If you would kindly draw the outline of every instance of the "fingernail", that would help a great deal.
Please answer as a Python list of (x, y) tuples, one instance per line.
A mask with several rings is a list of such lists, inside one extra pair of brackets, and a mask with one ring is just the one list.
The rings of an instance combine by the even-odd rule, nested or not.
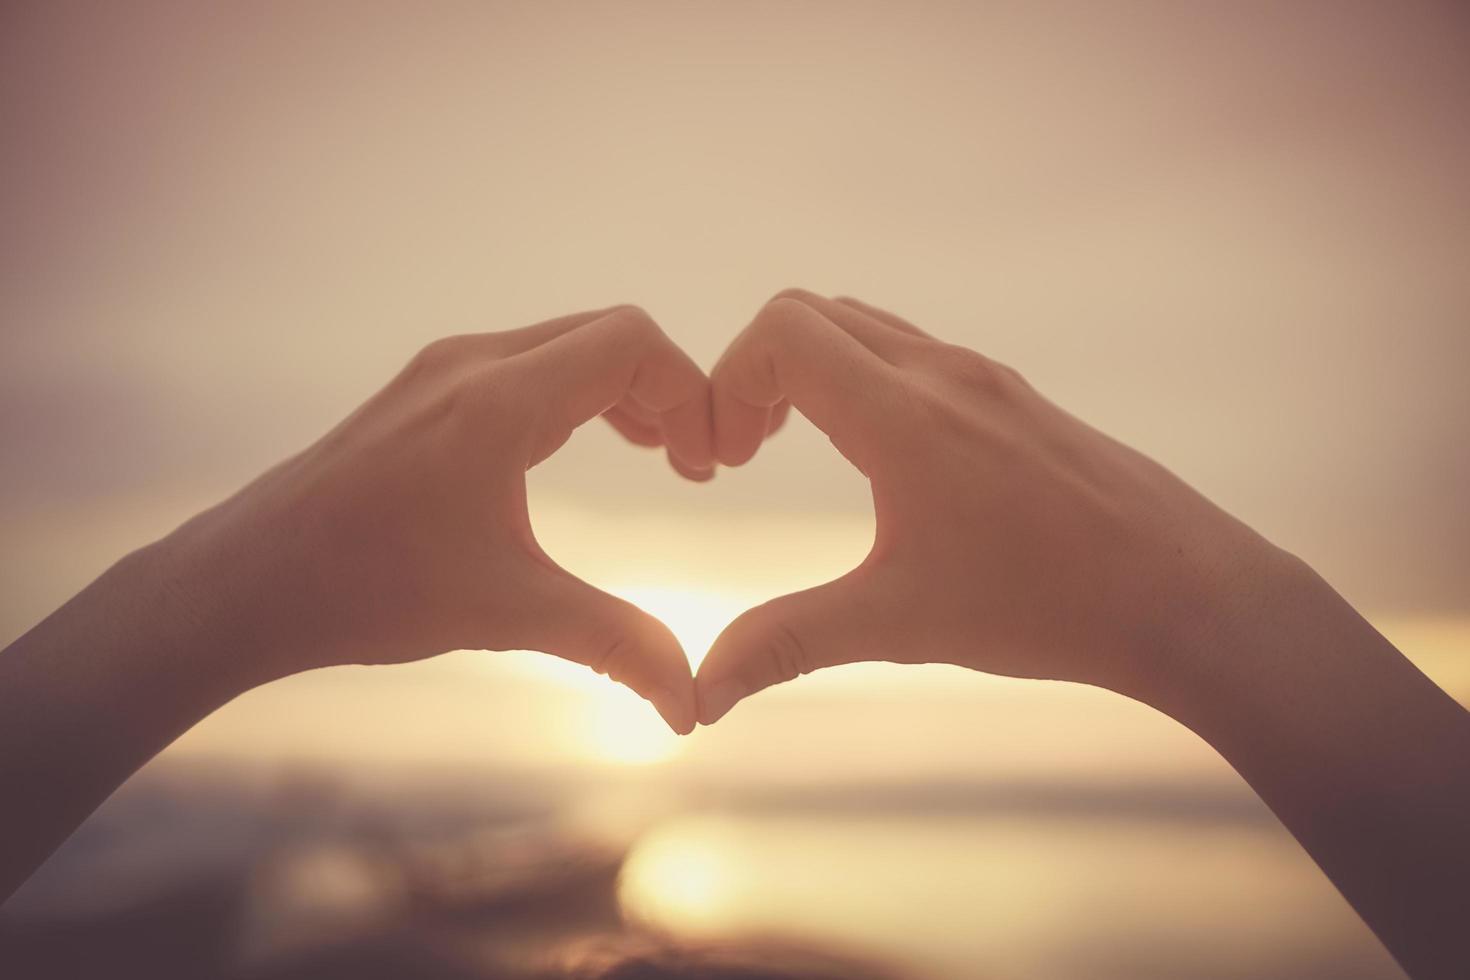
[(711, 725), (721, 718), (740, 700), (748, 693), (744, 684), (736, 679), (726, 679), (711, 685), (709, 689), (701, 693), (699, 699), (700, 724)]

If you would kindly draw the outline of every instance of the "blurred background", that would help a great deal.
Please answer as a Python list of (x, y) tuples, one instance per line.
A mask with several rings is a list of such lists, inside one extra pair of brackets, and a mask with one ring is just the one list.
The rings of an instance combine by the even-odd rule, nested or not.
[[(1061, 405), (1150, 454), (1319, 570), (1457, 699), (1470, 702), (1470, 17), (1459, 3), (864, 3), (4, 4), (0, 27), (0, 644), (20, 635), (111, 563), (315, 439), (438, 335), (506, 328), (613, 302), (639, 302), (706, 368), (765, 298), (786, 285), (857, 295), (1015, 366)], [(1192, 734), (1131, 701), (1076, 686), (995, 679), (951, 668), (844, 667), (761, 695), (712, 728), (678, 740), (640, 700), (581, 669), (532, 653), (461, 653), (406, 667), (317, 671), (252, 691), (191, 732), (122, 789), (0, 912), (0, 972), (10, 976), (326, 976), (332, 963), (359, 976), (529, 976), (646, 943), (848, 957), (932, 978), (1400, 977), (1386, 953), (1239, 779)], [(872, 542), (868, 488), (816, 431), (798, 418), (748, 466), (696, 487), (594, 425), (530, 475), (533, 520), (547, 551), (572, 570), (665, 618), (695, 659), (743, 607), (850, 569)]]

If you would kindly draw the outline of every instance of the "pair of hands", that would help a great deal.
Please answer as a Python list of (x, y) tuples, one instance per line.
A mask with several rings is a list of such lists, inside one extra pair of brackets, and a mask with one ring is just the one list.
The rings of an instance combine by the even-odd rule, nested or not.
[[(1275, 551), (1160, 467), (1080, 422), (1041, 397), (1014, 371), (864, 303), (790, 289), (768, 302), (732, 343), (708, 377), (639, 309), (627, 306), (576, 314), (517, 330), (437, 340), (337, 429), (173, 535), (184, 605), (215, 637), (250, 683), (329, 664), (406, 662), (461, 648), (541, 650), (594, 668), (649, 699), (676, 732), (712, 723), (746, 695), (821, 667), (863, 660), (952, 663), (996, 673), (1083, 681), (1130, 692), (1161, 672), (1159, 657), (1186, 645), (1182, 636), (1223, 568)], [(717, 640), (695, 679), (673, 633), (653, 617), (565, 572), (538, 545), (529, 522), (524, 473), (563, 446), (573, 429), (600, 414), (636, 445), (665, 447), (674, 470), (696, 481), (751, 458), (793, 405), (872, 483), (876, 522), (874, 548), (859, 567), (830, 583), (768, 602), (738, 617)]]
[[(860, 303), (789, 290), (766, 304), (707, 376), (641, 312), (628, 306), (567, 317), (515, 331), (440, 340), (322, 440), (160, 541), (133, 552), (0, 654), (0, 798), (25, 804), (0, 808), (0, 902), (126, 777), (196, 722), (247, 688), (299, 670), (345, 662), (402, 662), (461, 648), (540, 649), (602, 670), (652, 701), (676, 732), (717, 721), (740, 698), (813, 669), (854, 660), (941, 661), (1002, 674), (1083, 681), (1128, 694), (1171, 715), (1212, 745), (1263, 798), (1416, 979), (1468, 975), (1463, 910), (1470, 899), (1470, 715), (1400, 654), (1307, 566), (1266, 542), (1155, 464), (1056, 408), (1005, 366), (930, 337), (907, 321)], [(793, 406), (807, 416), (871, 482), (877, 525), (871, 554), (841, 579), (749, 609), (724, 630), (693, 679), (676, 639), (658, 620), (561, 570), (536, 543), (527, 514), (525, 471), (560, 448), (575, 427), (601, 414), (634, 443), (665, 446), (676, 470), (695, 480), (748, 461)]]

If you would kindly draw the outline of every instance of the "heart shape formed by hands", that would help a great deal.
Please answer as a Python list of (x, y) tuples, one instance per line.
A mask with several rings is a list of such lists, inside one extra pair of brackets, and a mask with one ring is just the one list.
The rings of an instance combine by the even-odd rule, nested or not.
[[(411, 661), (455, 649), (537, 649), (594, 667), (648, 698), (677, 733), (719, 720), (743, 697), (818, 668), (860, 660), (952, 663), (990, 672), (1081, 681), (1123, 692), (1172, 714), (1215, 743), (1343, 887), (1370, 923), (1414, 953), (1414, 975), (1447, 975), (1462, 958), (1461, 897), (1464, 713), (1314, 575), (1151, 461), (1057, 409), (1008, 367), (931, 337), (902, 318), (859, 302), (791, 290), (767, 303), (707, 376), (642, 312), (629, 306), (573, 315), (516, 331), (451, 338), (428, 346), (400, 375), (317, 443), (120, 564), (0, 655), (9, 758), (0, 759), (0, 781), (28, 804), (0, 858), (0, 901), (102, 799), (171, 738), (239, 692), (313, 666)], [(791, 407), (801, 411), (870, 482), (877, 528), (872, 549), (857, 567), (829, 583), (781, 597), (741, 613), (716, 639), (695, 678), (674, 634), (651, 615), (568, 574), (535, 541), (527, 507), (526, 471), (562, 446), (576, 427), (601, 414), (633, 443), (665, 447), (675, 470), (694, 480), (749, 461)], [(1400, 813), (1442, 815), (1410, 826)]]
[[(1007, 674), (1083, 680), (1123, 689), (1141, 668), (1129, 661), (1142, 633), (1169, 628), (1155, 610), (1169, 596), (1189, 596), (1203, 573), (1201, 535), (1250, 534), (1157, 465), (1090, 428), (1041, 397), (1014, 371), (867, 304), (790, 289), (766, 303), (706, 376), (643, 311), (628, 306), (577, 314), (514, 331), (446, 338), (426, 347), (399, 376), (319, 442), (194, 522), (178, 550), (227, 555), (228, 579), (212, 581), (214, 595), (271, 596), (271, 602), (228, 604), (241, 618), (221, 627), (271, 652), (253, 681), (335, 662), (406, 662), (454, 649), (539, 649), (595, 668), (651, 700), (675, 732), (714, 722), (742, 697), (820, 667), (860, 660), (941, 661)], [(525, 473), (564, 444), (574, 428), (600, 414), (634, 444), (664, 447), (675, 470), (695, 481), (748, 461), (794, 406), (871, 482), (876, 522), (874, 547), (860, 566), (830, 583), (770, 601), (739, 616), (718, 636), (695, 679), (675, 636), (657, 619), (562, 570), (535, 541), (527, 508)], [(267, 622), (247, 611), (274, 609)]]

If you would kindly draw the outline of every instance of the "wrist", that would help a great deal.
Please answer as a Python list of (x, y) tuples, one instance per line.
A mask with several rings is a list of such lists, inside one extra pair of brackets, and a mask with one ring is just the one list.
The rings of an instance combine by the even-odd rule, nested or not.
[(1135, 669), (1122, 692), (1169, 715), (1202, 734), (1214, 716), (1226, 710), (1260, 711), (1265, 705), (1252, 705), (1273, 685), (1289, 684), (1292, 670), (1303, 665), (1293, 661), (1293, 650), (1301, 644), (1303, 630), (1345, 613), (1357, 621), (1356, 613), (1302, 560), (1251, 532), (1222, 558), (1196, 576), (1181, 576), (1179, 593), (1166, 614), (1160, 616), (1155, 630), (1140, 643)]
[[(1213, 602), (1200, 604), (1168, 644), (1153, 652), (1145, 681), (1123, 692), (1171, 716), (1206, 741), (1237, 768), (1257, 773), (1288, 758), (1332, 772), (1338, 786), (1355, 786), (1356, 806), (1375, 793), (1385, 771), (1408, 780), (1425, 759), (1424, 746), (1452, 740), (1468, 746), (1464, 710), (1428, 679), (1307, 564), (1290, 554), (1269, 545), (1231, 581), (1221, 585)], [(1374, 732), (1371, 744), (1362, 743), (1365, 731)]]
[(194, 519), (167, 536), (134, 552), (119, 563), (116, 570), (139, 589), (143, 601), (149, 602), (151, 623), (163, 639), (160, 651), (177, 671), (196, 676), (200, 683), (227, 699), (285, 674), (272, 668), (262, 652), (268, 648), (259, 634), (259, 615), (252, 615), (249, 608), (257, 601), (245, 575), (246, 563), (213, 533), (207, 514)]

